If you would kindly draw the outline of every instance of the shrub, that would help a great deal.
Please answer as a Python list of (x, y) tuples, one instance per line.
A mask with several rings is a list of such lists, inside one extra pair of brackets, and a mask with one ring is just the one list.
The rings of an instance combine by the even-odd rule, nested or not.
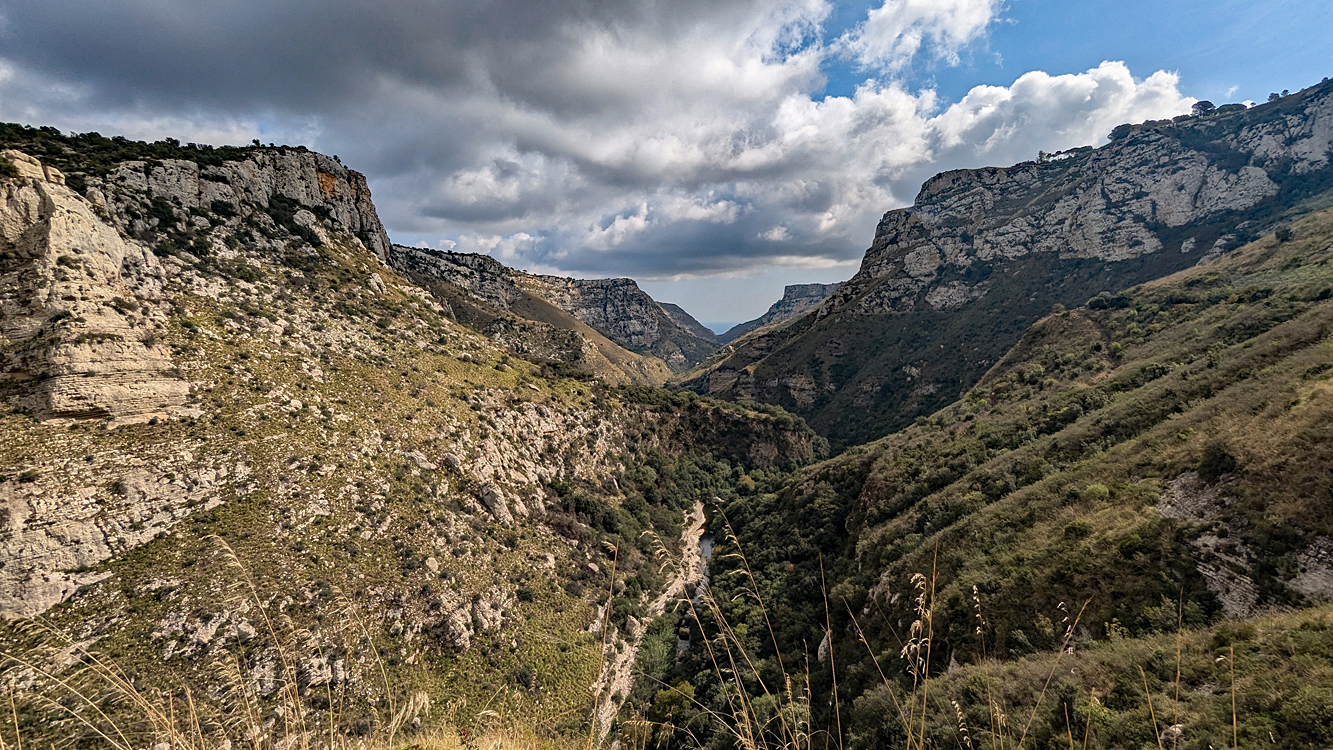
[(1320, 740), (1333, 740), (1333, 688), (1326, 687), (1306, 686), (1301, 688), (1283, 703), (1279, 713), (1284, 725), (1290, 729), (1298, 731)]
[(1234, 473), (1238, 467), (1236, 460), (1228, 451), (1224, 443), (1220, 441), (1212, 441), (1206, 445), (1197, 468), (1199, 475), (1206, 481), (1210, 483), (1215, 482), (1224, 475)]
[(1111, 494), (1109, 488), (1105, 485), (1097, 483), (1093, 483), (1086, 486), (1080, 494), (1081, 499), (1088, 502), (1104, 502), (1110, 499)]

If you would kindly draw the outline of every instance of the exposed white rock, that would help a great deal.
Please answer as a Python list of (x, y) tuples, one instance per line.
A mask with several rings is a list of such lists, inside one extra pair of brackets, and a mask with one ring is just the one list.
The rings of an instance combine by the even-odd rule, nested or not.
[(494, 485), (486, 485), (479, 491), (479, 498), (498, 522), (508, 525), (513, 523), (513, 517), (504, 493), (500, 488)]
[[(185, 405), (190, 385), (174, 375), (171, 355), (159, 336), (166, 320), (159, 307), (163, 271), (156, 257), (140, 244), (126, 240), (99, 218), (90, 203), (63, 185), (29, 176), (0, 181), (0, 250), (6, 259), (0, 273), (0, 351), (4, 352), (0, 386), (16, 394), (13, 399), (43, 418), (129, 417), (172, 413)], [(29, 173), (41, 169), (30, 161), (24, 163)]]

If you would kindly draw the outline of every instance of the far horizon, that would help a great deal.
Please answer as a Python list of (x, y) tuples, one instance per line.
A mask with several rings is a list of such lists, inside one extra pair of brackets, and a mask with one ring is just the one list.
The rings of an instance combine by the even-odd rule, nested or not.
[(701, 324), (716, 334), (721, 335), (733, 328), (741, 322), (724, 322), (720, 323), (716, 322), (705, 322), (701, 321)]

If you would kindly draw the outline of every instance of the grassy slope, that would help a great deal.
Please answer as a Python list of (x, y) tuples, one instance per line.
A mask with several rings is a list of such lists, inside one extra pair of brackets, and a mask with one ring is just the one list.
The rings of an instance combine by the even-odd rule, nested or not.
[[(880, 679), (847, 614), (854, 611), (887, 672), (901, 673), (900, 649), (912, 618), (913, 573), (936, 574), (934, 626), (936, 669), (951, 660), (966, 666), (982, 658), (975, 632), (973, 586), (985, 610), (987, 654), (1009, 660), (1059, 646), (1062, 609), (1089, 602), (1075, 637), (1081, 644), (1116, 636), (1143, 638), (1174, 625), (1179, 604), (1187, 627), (1201, 627), (1220, 618), (1226, 582), (1211, 591), (1197, 564), (1227, 567), (1253, 581), (1258, 608), (1309, 604), (1300, 591), (1303, 553), (1329, 533), (1333, 456), (1333, 351), (1327, 338), (1333, 326), (1333, 212), (1301, 220), (1290, 242), (1264, 238), (1215, 262), (1131, 290), (1091, 308), (1059, 313), (1040, 321), (962, 400), (896, 434), (803, 471), (795, 480), (725, 507), (760, 578), (786, 654), (813, 652), (825, 619), (820, 557), (830, 599), (843, 705), (874, 690)], [(1181, 473), (1198, 470), (1208, 478), (1203, 485), (1220, 497), (1201, 517), (1173, 521), (1159, 514), (1158, 502)], [(881, 712), (862, 711), (851, 718), (849, 731), (866, 738), (890, 723)], [(1263, 709), (1270, 720), (1302, 686), (1292, 682)], [(761, 625), (751, 602), (733, 602), (732, 620)], [(826, 694), (831, 676), (825, 665), (811, 675), (817, 695)], [(758, 638), (753, 648), (768, 655), (764, 672), (778, 675), (770, 648)], [(1262, 669), (1301, 671), (1300, 664), (1282, 663)], [(833, 718), (819, 700), (815, 709), (830, 726)]]
[(622, 347), (578, 319), (540, 298), (533, 295), (526, 294), (512, 305), (512, 310), (523, 317), (552, 325), (558, 328), (575, 331), (592, 345), (593, 351), (586, 354), (585, 359), (596, 364), (593, 372), (607, 380), (612, 373), (624, 373), (625, 382), (629, 382), (660, 386), (670, 377), (671, 371), (662, 360), (652, 356), (638, 354)]
[(536, 296), (526, 293), (506, 311), (490, 307), (465, 290), (426, 276), (413, 274), (411, 279), (449, 305), (455, 318), (479, 331), (492, 332), (504, 344), (521, 356), (536, 360), (561, 358), (567, 364), (590, 373), (611, 384), (637, 384), (662, 385), (671, 375), (671, 370), (658, 358), (635, 353), (623, 348), (583, 322)]
[[(493, 724), (492, 710), (542, 736), (582, 735), (600, 659), (600, 641), (587, 631), (610, 584), (610, 543), (619, 548), (611, 621), (622, 631), (660, 581), (644, 530), (677, 539), (684, 512), (701, 496), (730, 496), (742, 462), (772, 463), (811, 457), (813, 434), (792, 419), (680, 395), (663, 397), (555, 376), (548, 369), (511, 357), (488, 340), (438, 312), (349, 237), (313, 250), (293, 237), (280, 257), (241, 248), (234, 256), (185, 257), (170, 274), (174, 312), (166, 336), (182, 376), (195, 384), (200, 417), (107, 429), (101, 423), (45, 424), (8, 408), (0, 416), (0, 473), (13, 489), (117, 496), (125, 469), (140, 468), (157, 484), (191, 492), (211, 480), (200, 476), (201, 467), (228, 467), (210, 508), (194, 502), (171, 531), (90, 571), (108, 575), (45, 616), (52, 628), (110, 658), (154, 696), (190, 689), (201, 705), (204, 734), (237, 737), (246, 702), (230, 689), (240, 683), (256, 700), (257, 722), (289, 727), (271, 687), (297, 682), (307, 728), (321, 732), (374, 733), (414, 694), (425, 694), (437, 707), (425, 725), (449, 720), (467, 728)], [(90, 708), (58, 689), (59, 708), (23, 691), (16, 718), (28, 742), (51, 738), (93, 742), (73, 713)], [(505, 600), (503, 626), (475, 632), (466, 651), (451, 643), (438, 601), (447, 597), (463, 605), (496, 594)], [(502, 526), (477, 504), (488, 481), (525, 500), (537, 517)], [(54, 641), (17, 624), (2, 635), (5, 651), (68, 667), (68, 655), (43, 650)], [(688, 426), (700, 422), (725, 426), (710, 445)], [(384, 277), (388, 291), (378, 295), (362, 285), (372, 271)], [(106, 687), (85, 674), (84, 693), (102, 697)], [(425, 454), (438, 468), (421, 467), (405, 453)], [(446, 452), (462, 459), (461, 474), (444, 465)], [(327, 685), (319, 675), (335, 663), (340, 676)], [(107, 523), (145, 522), (108, 513)], [(127, 727), (145, 729), (131, 711)], [(239, 638), (242, 621), (255, 633)], [(32, 674), (10, 662), (11, 674)]]

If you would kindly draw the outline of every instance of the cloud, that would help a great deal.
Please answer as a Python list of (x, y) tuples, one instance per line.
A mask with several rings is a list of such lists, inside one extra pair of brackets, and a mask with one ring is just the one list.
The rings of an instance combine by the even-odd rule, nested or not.
[[(849, 32), (829, 39), (823, 27), (833, 9), (827, 0), (680, 0), (676, 2), (554, 0), (535, 6), (525, 0), (419, 0), (377, 5), (349, 0), (201, 3), (178, 0), (125, 0), (112, 4), (24, 3), (0, 0), (0, 119), (153, 139), (171, 135), (184, 141), (306, 143), (368, 173), (378, 208), (396, 241), (491, 253), (507, 263), (581, 275), (662, 279), (743, 274), (767, 267), (841, 268), (859, 259), (882, 212), (909, 202), (923, 180), (939, 170), (1032, 159), (1037, 153), (1100, 142), (1115, 124), (1178, 114), (1191, 106), (1172, 74), (1158, 72), (1139, 80), (1116, 61), (1076, 74), (1026, 73), (1007, 86), (979, 86), (952, 104), (904, 77), (913, 60), (952, 62), (996, 20), (999, 0), (886, 0)], [(850, 57), (870, 71), (852, 95), (825, 97), (823, 65)]]
[(957, 64), (960, 50), (983, 33), (996, 17), (1000, 7), (1000, 0), (886, 0), (881, 6), (869, 11), (866, 19), (840, 39), (842, 50), (855, 59), (863, 68), (897, 70), (911, 62), (928, 42), (933, 49), (933, 54), (952, 64)]

